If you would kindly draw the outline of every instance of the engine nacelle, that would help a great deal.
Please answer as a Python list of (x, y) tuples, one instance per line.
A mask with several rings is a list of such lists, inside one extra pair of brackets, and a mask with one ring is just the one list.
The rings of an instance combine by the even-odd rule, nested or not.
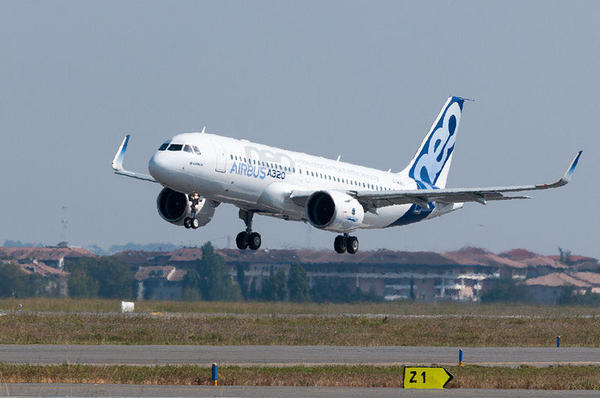
[(306, 204), (306, 215), (308, 220), (314, 227), (326, 230), (338, 232), (350, 232), (358, 228), (362, 223), (364, 216), (364, 210), (361, 204), (354, 198), (345, 193), (337, 191), (317, 191), (310, 196)]
[[(185, 217), (191, 217), (191, 204), (186, 194), (175, 191), (169, 188), (164, 188), (159, 194), (157, 198), (157, 209), (160, 216), (166, 221), (176, 225), (183, 225)], [(214, 215), (215, 209), (218, 204), (212, 201), (201, 198), (199, 202), (195, 218), (198, 219), (200, 227), (208, 224)]]

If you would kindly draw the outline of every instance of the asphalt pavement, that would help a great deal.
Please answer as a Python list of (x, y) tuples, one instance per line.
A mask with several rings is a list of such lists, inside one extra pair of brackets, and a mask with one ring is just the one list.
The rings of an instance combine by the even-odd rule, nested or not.
[(236, 386), (217, 387), (209, 386), (121, 385), (109, 384), (98, 385), (90, 384), (18, 384), (9, 383), (0, 385), (0, 395), (13, 397), (20, 396), (32, 396), (41, 397), (58, 396), (81, 397), (95, 396), (102, 397), (112, 396), (123, 397), (279, 397), (293, 398), (304, 397), (325, 397), (353, 398), (366, 397), (374, 398), (401, 397), (468, 397), (513, 398), (524, 397), (531, 398), (564, 397), (568, 398), (583, 397), (598, 397), (598, 391), (552, 391), (530, 390), (491, 390), (469, 389), (427, 390), (408, 390), (392, 388), (362, 388), (340, 387), (258, 387)]
[(209, 365), (215, 363), (222, 364), (277, 366), (343, 364), (401, 365), (425, 364), (455, 365), (458, 361), (458, 349), (462, 348), (464, 353), (464, 363), (494, 366), (517, 366), (523, 364), (534, 366), (546, 366), (560, 364), (587, 365), (595, 364), (600, 366), (600, 348), (556, 347), (413, 347), (390, 346), (364, 347), (338, 346), (237, 346), (143, 345), (0, 345), (0, 363), (52, 364), (73, 363), (86, 364), (121, 364), (144, 365), (185, 364)]

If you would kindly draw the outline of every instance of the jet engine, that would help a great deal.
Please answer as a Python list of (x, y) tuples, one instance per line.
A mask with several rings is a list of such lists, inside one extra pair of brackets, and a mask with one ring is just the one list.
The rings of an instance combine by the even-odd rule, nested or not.
[(312, 194), (306, 203), (306, 215), (308, 220), (314, 227), (326, 230), (338, 232), (349, 232), (358, 228), (362, 223), (364, 216), (364, 210), (361, 204), (354, 198), (345, 193), (337, 191), (317, 191)]
[[(175, 191), (169, 188), (163, 188), (157, 198), (157, 209), (160, 216), (166, 221), (176, 225), (183, 225), (185, 217), (191, 217), (191, 203), (186, 194)], [(212, 218), (218, 203), (201, 198), (198, 205), (195, 218), (199, 220), (199, 226), (205, 226)]]

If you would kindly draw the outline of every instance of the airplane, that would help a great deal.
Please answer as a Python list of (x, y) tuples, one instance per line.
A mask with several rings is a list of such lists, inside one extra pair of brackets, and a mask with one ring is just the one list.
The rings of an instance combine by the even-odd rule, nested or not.
[(239, 216), (247, 228), (236, 236), (236, 244), (239, 249), (258, 250), (261, 245), (261, 235), (252, 229), (253, 215), (258, 214), (287, 220), (307, 222), (316, 228), (337, 233), (333, 243), (336, 253), (357, 253), (359, 246), (358, 237), (350, 235), (359, 229), (376, 229), (407, 225), (447, 214), (463, 207), (465, 202), (475, 202), (484, 205), (489, 201), (526, 199), (530, 196), (507, 194), (556, 188), (566, 185), (570, 180), (582, 153), (580, 150), (561, 179), (549, 184), (480, 188), (445, 188), (454, 151), (456, 136), (466, 98), (454, 96), (448, 98), (410, 163), (400, 172), (384, 171), (343, 162), (338, 158), (334, 160), (209, 133), (204, 128), (201, 132), (179, 134), (164, 142), (153, 155), (148, 164), (149, 176), (124, 169), (123, 161), (131, 135), (125, 136), (112, 162), (112, 168), (116, 174), (157, 183), (164, 186), (157, 198), (158, 213), (165, 221), (191, 229), (196, 229), (210, 222), (218, 205), (225, 203), (239, 207)]

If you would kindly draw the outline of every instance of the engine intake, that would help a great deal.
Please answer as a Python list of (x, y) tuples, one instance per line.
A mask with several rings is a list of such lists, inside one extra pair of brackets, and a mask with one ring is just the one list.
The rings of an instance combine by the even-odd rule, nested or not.
[[(166, 221), (176, 225), (183, 225), (184, 218), (191, 216), (191, 203), (186, 194), (175, 191), (169, 188), (163, 188), (157, 198), (157, 209), (160, 216)], [(198, 205), (195, 218), (198, 219), (200, 227), (208, 224), (214, 215), (215, 209), (218, 203), (202, 198)]]
[(317, 191), (310, 196), (306, 204), (306, 215), (308, 220), (314, 227), (326, 230), (338, 232), (349, 232), (358, 228), (362, 223), (364, 216), (364, 210), (361, 204), (354, 198), (342, 192), (334, 191)]

